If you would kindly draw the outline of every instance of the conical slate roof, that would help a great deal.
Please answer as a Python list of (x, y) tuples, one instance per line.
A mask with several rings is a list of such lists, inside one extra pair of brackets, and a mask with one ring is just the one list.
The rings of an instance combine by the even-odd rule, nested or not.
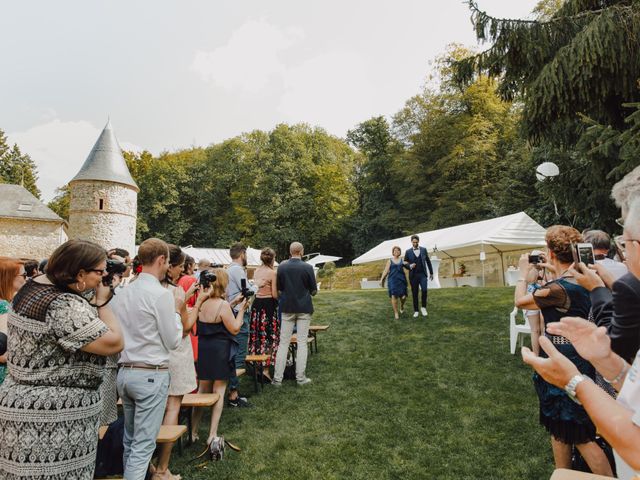
[(78, 173), (70, 182), (82, 180), (92, 180), (121, 183), (130, 186), (139, 191), (138, 187), (131, 175), (124, 159), (121, 148), (111, 126), (111, 122), (108, 121), (86, 160)]

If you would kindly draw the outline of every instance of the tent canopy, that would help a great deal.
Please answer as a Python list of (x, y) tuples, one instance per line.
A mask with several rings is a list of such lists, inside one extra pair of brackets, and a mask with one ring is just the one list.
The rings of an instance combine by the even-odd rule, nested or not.
[(306, 260), (306, 264), (307, 263), (315, 267), (315, 266), (329, 262), (335, 262), (341, 259), (343, 257), (330, 256), (320, 254), (308, 260)]
[[(188, 247), (181, 247), (182, 251), (186, 254), (194, 258), (196, 263), (203, 259), (208, 260), (214, 264), (219, 264), (227, 266), (231, 264), (231, 258), (229, 253), (229, 249), (209, 248), (195, 248), (190, 246)], [(260, 250), (249, 247), (247, 249), (247, 266), (260, 266), (262, 263), (260, 258), (261, 250)], [(135, 248), (135, 253), (137, 254), (138, 245)], [(278, 265), (278, 263), (274, 261), (274, 265)]]
[[(187, 254), (195, 259), (196, 263), (201, 259), (205, 259), (215, 264), (230, 265), (232, 261), (229, 253), (229, 249), (207, 248), (201, 248), (187, 247), (181, 249)], [(247, 249), (247, 266), (260, 266), (262, 263), (260, 258), (261, 250), (260, 250), (249, 247)], [(279, 263), (275, 262), (275, 266)]]
[[(537, 247), (542, 247), (546, 246), (544, 238), (546, 230), (525, 213), (521, 212), (515, 214), (488, 220), (431, 231), (418, 234), (421, 246), (426, 246), (430, 253), (435, 251), (440, 258), (457, 258), (478, 255), (483, 251), (488, 254), (493, 253), (503, 253)], [(393, 246), (399, 246), (403, 251), (411, 247), (410, 236), (385, 241), (354, 260), (352, 264), (362, 264), (391, 258)]]

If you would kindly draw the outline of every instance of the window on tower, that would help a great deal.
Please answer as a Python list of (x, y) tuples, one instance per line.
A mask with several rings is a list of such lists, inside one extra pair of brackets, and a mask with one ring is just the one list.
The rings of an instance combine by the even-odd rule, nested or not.
[(103, 210), (104, 208), (104, 199), (100, 198), (98, 201), (98, 206), (99, 210)]

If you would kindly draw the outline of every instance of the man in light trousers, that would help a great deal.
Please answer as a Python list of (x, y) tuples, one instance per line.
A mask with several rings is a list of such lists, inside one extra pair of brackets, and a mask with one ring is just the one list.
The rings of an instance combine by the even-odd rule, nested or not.
[(142, 265), (142, 271), (134, 282), (117, 293), (111, 304), (114, 312), (121, 322), (125, 343), (125, 347), (120, 356), (117, 383), (118, 393), (123, 403), (125, 426), (123, 442), (124, 449), (123, 460), (125, 480), (141, 480), (145, 478), (152, 455), (156, 446), (156, 439), (163, 419), (170, 380), (168, 368), (170, 350), (177, 348), (183, 335), (179, 312), (181, 307), (180, 300), (174, 300), (173, 294), (159, 283), (164, 279), (169, 265), (169, 253), (167, 244), (161, 240), (153, 238), (142, 242), (137, 255)]
[(312, 297), (317, 293), (317, 286), (312, 266), (302, 261), (302, 256), (304, 252), (303, 245), (298, 242), (293, 242), (290, 246), (290, 259), (279, 265), (277, 272), (277, 286), (280, 293), (282, 317), (280, 339), (276, 359), (274, 378), (272, 383), (276, 386), (281, 386), (293, 329), (296, 327), (297, 344), (296, 363), (296, 380), (299, 386), (312, 382), (305, 374), (308, 348), (307, 339), (313, 311)]

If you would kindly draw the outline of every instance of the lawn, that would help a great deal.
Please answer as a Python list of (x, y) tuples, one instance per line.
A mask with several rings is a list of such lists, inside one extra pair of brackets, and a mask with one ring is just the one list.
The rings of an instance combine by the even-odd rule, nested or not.
[[(385, 291), (344, 291), (322, 292), (316, 298), (314, 324), (331, 324), (330, 330), (319, 337), (319, 354), (309, 356), (307, 373), (314, 383), (298, 388), (292, 381), (278, 389), (267, 385), (262, 394), (250, 396), (255, 409), (232, 410), (225, 407), (220, 430), (226, 438), (242, 447), (242, 453), (229, 452), (222, 462), (189, 461), (204, 447), (201, 442), (186, 450), (182, 458), (175, 452), (171, 470), (190, 479), (548, 479), (553, 469), (548, 437), (537, 423), (537, 401), (531, 381), (531, 371), (515, 356), (509, 355), (508, 314), (512, 308), (512, 288), (489, 288), (485, 289), (445, 289), (430, 292), (429, 317), (413, 319), (407, 311), (400, 321), (394, 321)], [(243, 388), (246, 393), (254, 392), (249, 378), (244, 378)], [(205, 421), (199, 436), (206, 438)]]

